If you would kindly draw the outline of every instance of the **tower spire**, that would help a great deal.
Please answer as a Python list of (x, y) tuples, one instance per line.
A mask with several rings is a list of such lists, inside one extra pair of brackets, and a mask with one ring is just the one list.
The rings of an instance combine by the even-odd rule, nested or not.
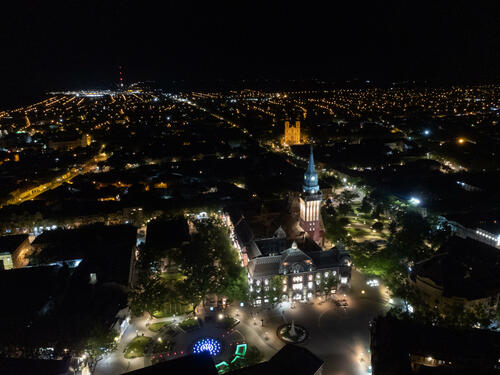
[(313, 148), (311, 144), (310, 149), (310, 154), (307, 168), (304, 175), (304, 180), (303, 191), (307, 193), (316, 193), (319, 191), (318, 178), (315, 168), (313, 152)]

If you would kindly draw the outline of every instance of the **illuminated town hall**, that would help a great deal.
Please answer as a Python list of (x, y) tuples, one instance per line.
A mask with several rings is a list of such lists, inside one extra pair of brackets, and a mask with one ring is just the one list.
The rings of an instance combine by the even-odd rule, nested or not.
[[(286, 301), (308, 301), (325, 294), (335, 293), (340, 287), (349, 285), (352, 260), (342, 244), (327, 250), (322, 250), (324, 232), (321, 217), (321, 210), (322, 194), (319, 188), (318, 176), (315, 170), (312, 146), (300, 197), (300, 211), (298, 225), (307, 234), (300, 243), (301, 249), (298, 244), (299, 240), (288, 239), (285, 231), (280, 226), (270, 238), (256, 238), (245, 217), (240, 214), (230, 214), (235, 243), (243, 259), (243, 263), (247, 266), (250, 290), (256, 297), (253, 302), (257, 305)], [(276, 284), (271, 281), (279, 275), (281, 293), (279, 298), (275, 293), (270, 293), (271, 288), (276, 288)]]

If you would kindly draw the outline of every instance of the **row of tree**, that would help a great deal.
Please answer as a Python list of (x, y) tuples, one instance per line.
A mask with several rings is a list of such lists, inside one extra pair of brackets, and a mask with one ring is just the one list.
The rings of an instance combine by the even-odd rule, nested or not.
[[(145, 312), (151, 313), (161, 309), (166, 302), (195, 306), (205, 299), (208, 295), (214, 294), (226, 297), (230, 300), (246, 300), (248, 296), (248, 285), (245, 272), (241, 266), (236, 251), (232, 245), (229, 235), (229, 230), (222, 221), (214, 217), (204, 219), (191, 221), (194, 228), (188, 242), (174, 248), (164, 248), (160, 245), (150, 246), (144, 246), (140, 251), (137, 267), (138, 276), (136, 287), (131, 293), (131, 307), (133, 314), (140, 315)], [(162, 272), (162, 265), (166, 260), (170, 266), (167, 273)]]

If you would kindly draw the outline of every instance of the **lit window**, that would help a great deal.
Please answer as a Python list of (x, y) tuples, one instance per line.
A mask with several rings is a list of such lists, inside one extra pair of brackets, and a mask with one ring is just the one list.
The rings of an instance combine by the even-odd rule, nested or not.
[(325, 279), (326, 278), (329, 276), (329, 272), (328, 271), (324, 272)]
[(320, 285), (320, 281), (318, 278), (316, 281), (316, 285)]
[(267, 279), (265, 279), (264, 282), (265, 285), (268, 285), (269, 284), (269, 280)]
[(298, 284), (293, 284), (292, 288), (294, 289), (292, 290), (301, 290), (303, 288), (303, 284), (301, 283), (296, 283)]
[(294, 283), (301, 282), (303, 281), (303, 277), (301, 276), (295, 276), (297, 277), (293, 277), (293, 281)]
[(287, 279), (285, 278), (283, 278), (283, 284), (287, 284)]
[(313, 288), (313, 282), (308, 282), (308, 288), (311, 289)]
[(269, 291), (269, 286), (264, 286), (264, 290), (267, 291)]
[(287, 291), (287, 287), (285, 284), (283, 287), (283, 292), (286, 292)]
[(316, 279), (317, 277), (319, 279), (321, 276), (320, 272), (319, 274), (318, 272), (316, 275)]
[(309, 281), (312, 281), (313, 279), (313, 275), (309, 275), (308, 278)]
[(335, 276), (337, 272), (336, 271), (332, 271), (332, 274)]
[(261, 283), (261, 280), (256, 280), (256, 284), (258, 287)]
[(312, 294), (310, 291), (307, 295), (308, 298), (312, 298)]

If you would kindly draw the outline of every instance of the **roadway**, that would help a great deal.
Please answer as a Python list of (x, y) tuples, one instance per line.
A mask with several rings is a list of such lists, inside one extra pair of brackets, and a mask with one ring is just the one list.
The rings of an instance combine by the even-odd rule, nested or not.
[[(19, 204), (33, 199), (47, 191), (55, 189), (64, 183), (69, 182), (78, 175), (87, 173), (95, 169), (97, 163), (106, 160), (110, 156), (103, 152), (77, 167), (70, 168), (70, 170), (48, 182), (31, 189), (17, 192), (5, 205), (14, 204)], [(0, 208), (4, 206), (1, 204)]]

